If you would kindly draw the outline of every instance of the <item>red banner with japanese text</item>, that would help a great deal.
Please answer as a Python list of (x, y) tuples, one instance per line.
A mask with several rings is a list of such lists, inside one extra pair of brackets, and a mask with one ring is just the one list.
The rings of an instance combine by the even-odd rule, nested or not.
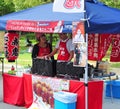
[(89, 34), (88, 37), (88, 59), (91, 60), (102, 60), (102, 59), (105, 55), (111, 43), (112, 39), (112, 35), (110, 34)]
[(19, 34), (15, 33), (17, 32), (11, 31), (7, 33), (6, 33), (4, 37), (4, 46), (5, 56), (9, 62), (13, 62), (18, 58), (19, 52)]
[(112, 36), (112, 40), (113, 38), (112, 43), (112, 48), (110, 57), (110, 61), (113, 62), (120, 62), (120, 34), (116, 34)]
[(47, 21), (27, 21), (23, 20), (25, 21), (19, 20), (8, 20), (7, 23), (6, 29), (9, 30), (21, 31), (34, 32), (39, 32), (54, 33), (61, 33), (63, 29), (63, 23), (65, 22), (61, 21), (51, 21), (53, 22)]

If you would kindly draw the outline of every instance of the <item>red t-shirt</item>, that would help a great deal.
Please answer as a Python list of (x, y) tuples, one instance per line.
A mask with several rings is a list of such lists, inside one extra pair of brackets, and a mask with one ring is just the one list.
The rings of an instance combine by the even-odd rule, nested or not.
[(48, 46), (46, 47), (39, 47), (39, 51), (38, 55), (39, 57), (44, 56), (50, 54), (50, 47)]

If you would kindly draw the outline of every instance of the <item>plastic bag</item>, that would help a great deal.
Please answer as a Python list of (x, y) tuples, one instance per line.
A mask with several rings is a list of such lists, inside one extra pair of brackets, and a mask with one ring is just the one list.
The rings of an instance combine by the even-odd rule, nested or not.
[(54, 92), (53, 96), (54, 98), (55, 99), (64, 103), (73, 103), (77, 101), (77, 94), (69, 92), (60, 91), (58, 92)]

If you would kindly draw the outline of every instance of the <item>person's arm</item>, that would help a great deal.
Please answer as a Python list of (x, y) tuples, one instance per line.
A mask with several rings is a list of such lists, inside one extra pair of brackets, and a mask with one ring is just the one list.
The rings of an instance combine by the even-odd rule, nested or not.
[(68, 62), (71, 61), (74, 55), (74, 46), (71, 39), (69, 39), (69, 41), (67, 43), (67, 48), (69, 51), (70, 55), (68, 61)]
[(48, 58), (53, 56), (57, 53), (58, 49), (56, 47), (51, 53), (46, 56)]
[(59, 39), (56, 45), (54, 50), (49, 54), (44, 57), (49, 58), (50, 58), (50, 57), (55, 55), (57, 53), (59, 46), (60, 41)]
[[(52, 51), (52, 46), (49, 42), (48, 45), (50, 48), (50, 54)], [(51, 59), (54, 60), (54, 56), (51, 56)]]
[(32, 53), (31, 58), (32, 56), (32, 59), (36, 58), (38, 54), (38, 50), (39, 48), (36, 43), (33, 47)]
[(70, 51), (70, 56), (68, 60), (68, 62), (71, 61), (74, 55), (74, 51)]

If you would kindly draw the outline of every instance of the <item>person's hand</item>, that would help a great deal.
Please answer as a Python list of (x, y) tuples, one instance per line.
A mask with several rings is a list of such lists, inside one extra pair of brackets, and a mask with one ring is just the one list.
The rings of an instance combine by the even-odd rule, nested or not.
[(40, 57), (38, 56), (35, 58), (40, 59)]
[(49, 55), (45, 55), (47, 56), (44, 56), (45, 61), (46, 60), (50, 60), (50, 56)]
[(68, 65), (72, 63), (71, 61), (68, 61), (67, 64)]
[(39, 56), (41, 57), (37, 56), (37, 59), (45, 59), (45, 57), (43, 56)]

